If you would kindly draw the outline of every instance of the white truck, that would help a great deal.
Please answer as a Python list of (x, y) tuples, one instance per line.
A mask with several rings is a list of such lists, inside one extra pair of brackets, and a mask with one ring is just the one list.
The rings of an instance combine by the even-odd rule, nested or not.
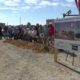
[(53, 19), (49, 20), (51, 19), (47, 20), (47, 24), (51, 23), (50, 24), (52, 23), (54, 25), (55, 29), (55, 38), (54, 39), (55, 43), (54, 41), (54, 46), (59, 49), (63, 49), (63, 50), (71, 52), (80, 53), (80, 16), (75, 16), (77, 17), (71, 17), (59, 19)]

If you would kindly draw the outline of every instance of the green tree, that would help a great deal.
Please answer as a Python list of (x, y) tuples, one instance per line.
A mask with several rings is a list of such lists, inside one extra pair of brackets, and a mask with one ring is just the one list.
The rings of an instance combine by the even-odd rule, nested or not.
[(38, 22), (36, 25), (38, 28), (40, 26)]
[(31, 27), (31, 23), (29, 21), (27, 24), (27, 27), (31, 28), (29, 27)]

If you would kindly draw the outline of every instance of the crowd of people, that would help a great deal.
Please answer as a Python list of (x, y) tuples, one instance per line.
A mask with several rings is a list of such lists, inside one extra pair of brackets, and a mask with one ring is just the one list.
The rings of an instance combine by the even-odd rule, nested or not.
[(53, 41), (54, 41), (54, 26), (51, 24), (47, 25), (43, 25), (45, 26), (40, 25), (38, 26), (24, 27), (21, 26), (17, 27), (10, 27), (6, 26), (4, 27), (0, 27), (0, 39), (4, 39), (2, 38), (7, 39), (13, 39), (18, 40), (19, 39), (27, 41), (40, 43), (44, 44), (48, 43), (46, 42), (50, 40)]

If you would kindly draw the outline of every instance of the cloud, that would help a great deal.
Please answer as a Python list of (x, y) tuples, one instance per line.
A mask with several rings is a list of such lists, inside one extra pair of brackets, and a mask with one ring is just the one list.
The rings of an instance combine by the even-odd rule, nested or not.
[(22, 0), (0, 0), (0, 2), (20, 2)]
[[(63, 0), (65, 1), (61, 0), (0, 0), (0, 4), (3, 4), (3, 6), (0, 6), (0, 10), (1, 9), (5, 10), (3, 9), (9, 9), (14, 11), (14, 10), (18, 11), (16, 10), (26, 10), (34, 8), (46, 8), (48, 6), (54, 7), (58, 6), (62, 6), (66, 7), (64, 6), (69, 7), (73, 6), (73, 3), (70, 3), (75, 1), (73, 0)], [(21, 2), (22, 2), (22, 3), (21, 4)]]
[(4, 0), (0, 0), (0, 3), (6, 1)]
[(39, 5), (34, 8), (36, 9), (43, 8), (43, 7)]
[(39, 5), (45, 6), (46, 5), (50, 6), (52, 4), (48, 1), (42, 1)]
[(25, 6), (21, 7), (21, 10), (26, 10), (32, 8), (29, 6)]
[(6, 6), (18, 6), (21, 1), (22, 0), (0, 0), (0, 3), (2, 3)]
[(8, 7), (0, 7), (0, 10), (4, 10), (9, 9)]
[(74, 0), (64, 0), (67, 2), (74, 2)]
[(64, 4), (66, 3), (61, 3), (60, 6), (67, 7), (74, 7), (74, 5), (69, 3)]
[(54, 1), (53, 2), (46, 0), (41, 1), (38, 5), (43, 6), (58, 6), (60, 4), (58, 2)]
[(48, 1), (50, 0), (44, 0), (39, 3), (37, 8), (41, 8), (45, 6), (50, 6), (54, 7), (58, 6), (67, 7), (73, 7), (73, 3), (71, 3), (67, 1), (66, 3), (62, 1), (58, 0)]
[(9, 6), (18, 6), (18, 4), (16, 3), (9, 2), (5, 2), (4, 5)]
[(26, 0), (24, 1), (28, 4), (38, 4), (36, 3), (40, 0)]

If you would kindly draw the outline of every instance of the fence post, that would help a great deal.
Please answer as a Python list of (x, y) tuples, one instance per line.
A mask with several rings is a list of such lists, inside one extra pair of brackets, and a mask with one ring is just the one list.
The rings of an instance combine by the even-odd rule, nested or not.
[(66, 60), (65, 58), (66, 62), (69, 54), (69, 51), (65, 52), (67, 53)]
[(54, 56), (54, 61), (57, 62), (58, 54), (58, 49), (55, 48), (54, 51), (55, 49)]
[(72, 53), (73, 55), (72, 65), (74, 66), (74, 56), (75, 56), (74, 52)]

